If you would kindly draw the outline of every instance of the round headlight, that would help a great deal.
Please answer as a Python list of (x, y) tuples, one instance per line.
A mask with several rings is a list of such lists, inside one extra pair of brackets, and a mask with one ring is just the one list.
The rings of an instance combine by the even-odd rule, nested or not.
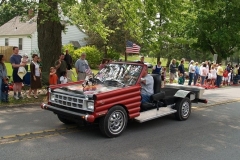
[(94, 102), (87, 102), (87, 109), (92, 110), (94, 110)]

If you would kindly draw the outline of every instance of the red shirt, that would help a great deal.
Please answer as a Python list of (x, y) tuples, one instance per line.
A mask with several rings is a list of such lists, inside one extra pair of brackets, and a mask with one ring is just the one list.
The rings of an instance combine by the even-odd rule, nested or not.
[(49, 85), (56, 85), (57, 84), (57, 80), (58, 78), (56, 74), (52, 74), (54, 75), (50, 75), (49, 78)]

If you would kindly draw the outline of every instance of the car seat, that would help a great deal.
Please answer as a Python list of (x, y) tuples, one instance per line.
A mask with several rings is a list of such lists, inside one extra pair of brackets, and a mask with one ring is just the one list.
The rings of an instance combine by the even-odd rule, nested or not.
[(161, 98), (162, 99), (165, 97), (165, 93), (163, 92), (161, 92), (161, 75), (157, 74), (149, 74), (153, 77), (154, 81), (154, 85), (153, 90), (154, 88), (154, 94), (150, 96), (150, 98), (151, 102), (149, 102), (141, 104), (141, 111), (144, 111), (149, 110), (155, 108), (159, 109), (158, 108), (163, 106), (165, 105), (161, 102)]

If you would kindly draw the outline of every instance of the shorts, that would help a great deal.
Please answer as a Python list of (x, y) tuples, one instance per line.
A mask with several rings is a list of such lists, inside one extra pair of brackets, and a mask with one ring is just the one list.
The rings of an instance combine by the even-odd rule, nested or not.
[(170, 73), (170, 79), (173, 80), (176, 78), (176, 73)]
[(18, 76), (18, 69), (13, 69), (12, 78), (13, 76), (13, 82), (16, 83), (20, 83), (24, 81)]
[(223, 81), (228, 81), (228, 77), (223, 77)]

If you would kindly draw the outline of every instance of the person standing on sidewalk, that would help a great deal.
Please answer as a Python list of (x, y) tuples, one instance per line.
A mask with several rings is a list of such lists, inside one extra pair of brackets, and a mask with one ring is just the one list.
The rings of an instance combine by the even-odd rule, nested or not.
[(201, 82), (201, 86), (205, 85), (204, 84), (204, 82), (208, 72), (206, 66), (206, 65), (204, 62), (200, 70)]
[(67, 65), (65, 61), (64, 60), (64, 55), (62, 52), (60, 56), (59, 57), (59, 61), (58, 59), (55, 63), (56, 73), (58, 77), (58, 84), (60, 84), (60, 79), (59, 79), (61, 75), (61, 74), (63, 71), (67, 72)]
[(222, 82), (223, 73), (223, 69), (221, 65), (221, 63), (219, 63), (219, 65), (217, 69), (217, 84), (216, 82), (217, 87), (220, 87)]
[(19, 48), (17, 47), (13, 47), (13, 53), (11, 57), (10, 58), (10, 62), (12, 66), (13, 71), (12, 75), (14, 84), (13, 86), (14, 96), (14, 97), (17, 101), (20, 98), (22, 98), (21, 92), (22, 88), (22, 84), (23, 80), (18, 76), (18, 71), (19, 67), (23, 67), (27, 64), (25, 63), (21, 64), (20, 65), (22, 56), (20, 55), (19, 54)]
[(69, 82), (72, 81), (72, 70), (71, 72), (72, 66), (72, 58), (67, 49), (66, 52), (64, 59), (67, 65), (67, 78)]
[(172, 84), (174, 79), (176, 78), (176, 71), (177, 71), (176, 67), (177, 69), (176, 65), (176, 61), (174, 58), (169, 66), (170, 76), (170, 84)]
[(33, 54), (32, 57), (32, 61), (30, 65), (31, 76), (30, 81), (30, 87), (29, 92), (27, 96), (27, 98), (31, 98), (32, 97), (30, 95), (33, 89), (34, 93), (34, 97), (35, 99), (39, 98), (37, 96), (37, 89), (41, 89), (42, 88), (41, 81), (40, 76), (41, 78), (40, 67), (38, 63), (38, 56), (37, 54)]
[(188, 84), (190, 87), (193, 80), (195, 72), (195, 66), (193, 65), (194, 61), (192, 60), (190, 61), (189, 72), (189, 80)]
[(0, 103), (2, 100), (2, 102), (4, 101), (5, 103), (5, 100), (8, 101), (6, 98), (5, 94), (3, 92), (4, 88), (3, 87), (5, 86), (3, 85), (7, 83), (7, 71), (6, 67), (4, 63), (5, 59), (4, 55), (0, 54)]
[(199, 78), (200, 74), (200, 69), (198, 65), (198, 62), (195, 63), (195, 69), (194, 80), (194, 84), (195, 86)]
[(90, 68), (86, 59), (86, 53), (82, 53), (79, 59), (76, 61), (75, 66), (76, 72), (78, 76), (77, 79), (78, 81), (82, 80), (86, 80), (85, 79), (87, 75), (86, 71), (87, 72), (89, 69), (90, 71)]
[(153, 66), (152, 70), (152, 74), (157, 74), (161, 75), (162, 70), (161, 61), (160, 61), (156, 64), (158, 65)]
[(185, 81), (185, 70), (184, 65), (185, 59), (182, 59), (180, 65), (178, 67), (178, 73), (179, 77), (181, 73), (183, 76), (182, 77), (183, 81), (183, 85)]

